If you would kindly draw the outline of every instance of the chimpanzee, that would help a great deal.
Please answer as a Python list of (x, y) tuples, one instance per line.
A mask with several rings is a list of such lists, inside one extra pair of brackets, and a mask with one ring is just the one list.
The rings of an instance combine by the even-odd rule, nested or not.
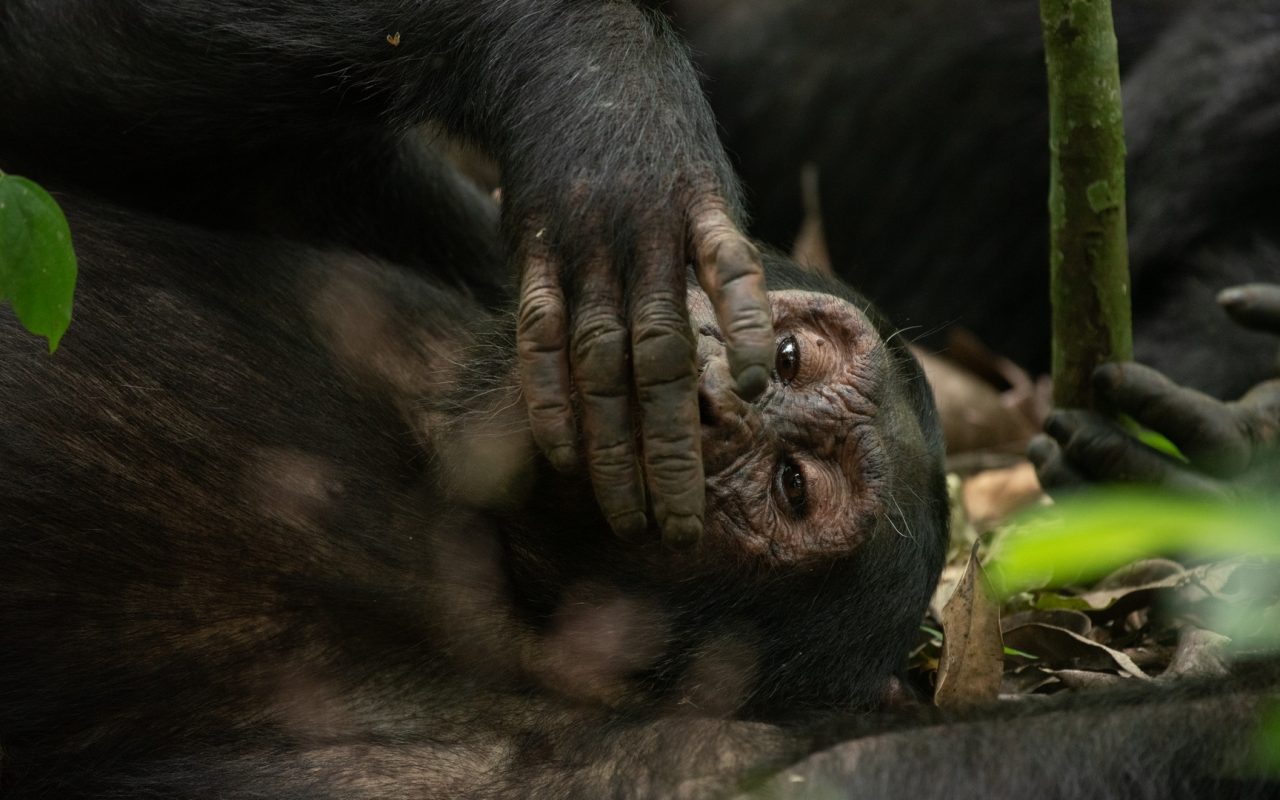
[[(668, 0), (662, 3), (689, 38), (725, 135), (750, 194), (757, 236), (789, 248), (801, 224), (801, 176), (806, 164), (815, 165), (828, 247), (835, 267), (923, 343), (943, 348), (950, 325), (967, 327), (994, 348), (1036, 371), (1049, 367), (1049, 315), (1047, 251), (1048, 126), (1044, 60), (1037, 3), (1020, 0), (967, 0), (939, 3), (916, 0)], [(1225, 398), (1236, 396), (1274, 370), (1268, 340), (1231, 325), (1213, 306), (1214, 293), (1232, 284), (1280, 280), (1280, 128), (1275, 114), (1280, 97), (1280, 1), (1198, 3), (1191, 0), (1116, 0), (1113, 5), (1122, 71), (1128, 151), (1128, 197), (1136, 357), (1186, 384)]]
[[(1180, 797), (1214, 790), (1262, 796), (1275, 787), (1215, 777), (1246, 750), (1250, 720), (1274, 673), (1246, 673), (1213, 688), (1123, 694), (981, 714), (942, 730), (930, 718), (863, 716), (901, 695), (893, 677), (937, 574), (945, 533), (936, 426), (922, 378), (899, 338), (848, 289), (767, 258), (778, 346), (774, 382), (754, 405), (736, 396), (708, 297), (694, 289), (687, 300), (699, 343), (701, 425), (709, 479), (706, 538), (692, 553), (608, 536), (584, 480), (558, 474), (536, 455), (516, 380), (513, 317), (489, 310), (446, 280), (345, 248), (190, 225), (80, 195), (63, 192), (84, 267), (76, 322), (53, 358), (7, 314), (1, 337), (0, 630), (0, 793), (5, 798), (715, 797), (733, 793), (821, 746), (851, 739), (766, 781), (759, 796), (801, 797), (808, 788), (926, 796), (940, 785), (954, 798), (1076, 787), (1068, 796), (1143, 796)], [(497, 233), (489, 216), (453, 233), (470, 253)], [(994, 776), (974, 767), (1002, 753)], [(1190, 712), (1212, 735), (1182, 723)]]
[[(759, 252), (736, 230), (737, 190), (689, 62), (659, 16), (624, 2), (251, 3), (20, 2), (0, 8), (0, 164), (51, 186), (68, 209), (82, 268), (75, 324), (52, 359), (5, 320), (0, 501), (0, 776), (6, 797), (111, 795), (600, 796), (626, 785), (642, 796), (704, 776), (708, 791), (800, 750), (775, 730), (713, 721), (728, 716), (761, 720), (872, 707), (895, 692), (893, 679), (939, 570), (947, 523), (938, 430), (927, 387), (901, 340), (859, 297), (771, 258), (776, 292), (765, 298)], [(430, 119), (495, 154), (503, 173), (502, 215), (449, 169), (417, 129)], [(662, 732), (684, 713), (714, 754), (666, 752)], [(648, 503), (667, 543), (685, 544), (707, 526), (701, 548), (680, 557), (645, 533)], [(510, 314), (503, 242), (522, 266), (519, 310)], [(554, 473), (585, 455), (600, 512), (580, 477)], [(706, 291), (685, 292), (690, 270)]]
[[(623, 2), (180, 3), (10, 0), (0, 11), (0, 165), (51, 185), (68, 210), (83, 269), (75, 323), (52, 358), (7, 315), (0, 336), (0, 793), (6, 798), (700, 797), (727, 794), (825, 744), (860, 733), (855, 779), (894, 789), (921, 779), (912, 752), (939, 753), (929, 727), (878, 735), (878, 718), (848, 715), (893, 703), (903, 692), (894, 677), (939, 570), (947, 525), (937, 424), (924, 380), (898, 334), (851, 291), (768, 256), (769, 296), (755, 249), (735, 231), (736, 192), (685, 58), (658, 20)], [(1156, 787), (1216, 771), (1247, 733), (1165, 736), (1163, 718), (1188, 709), (1146, 700), (1114, 720), (1129, 746), (1100, 751), (1110, 769), (1153, 764)], [(503, 217), (443, 163), (412, 128), (430, 116), (495, 153), (503, 169)], [(684, 544), (706, 522), (700, 547), (679, 553), (641, 532), (637, 448), (666, 540)], [(1025, 758), (1009, 765), (1010, 785), (1054, 785), (1063, 775)], [(1258, 693), (1246, 680), (1208, 701), (1231, 723)], [(510, 314), (503, 242), (522, 264), (519, 310)], [(976, 719), (977, 742), (1021, 740), (1023, 728)], [(953, 747), (932, 774), (953, 781), (970, 765)], [(586, 453), (591, 478), (558, 472)], [(686, 250), (706, 293), (686, 286)], [(560, 345), (571, 338), (572, 384)]]
[[(65, 194), (83, 265), (76, 321), (53, 358), (7, 318), (3, 338), (0, 528), (0, 740), (4, 797), (147, 796), (602, 796), (634, 784), (638, 796), (656, 796), (706, 770), (707, 790), (731, 786), (745, 771), (797, 753), (798, 743), (765, 726), (707, 721), (729, 716), (765, 721), (874, 707), (887, 696), (939, 570), (947, 526), (937, 426), (925, 382), (902, 342), (852, 294), (779, 263), (771, 265), (773, 322), (780, 334), (774, 380), (755, 404), (735, 394), (723, 337), (706, 294), (691, 290), (688, 305), (698, 341), (700, 412), (709, 501), (704, 542), (694, 553), (674, 554), (656, 541), (613, 538), (580, 479), (559, 475), (537, 460), (516, 378), (513, 321), (436, 278), (344, 248), (198, 227)], [(664, 752), (668, 726), (686, 748), (692, 731), (704, 731), (722, 764), (695, 752)], [(491, 225), (454, 233), (493, 236)]]

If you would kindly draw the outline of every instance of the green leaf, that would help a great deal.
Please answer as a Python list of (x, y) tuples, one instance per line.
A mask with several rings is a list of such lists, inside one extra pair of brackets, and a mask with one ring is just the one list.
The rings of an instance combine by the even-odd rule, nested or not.
[(1243, 502), (1225, 503), (1139, 489), (1101, 490), (1065, 502), (1024, 520), (1019, 530), (1002, 540), (1001, 552), (990, 569), (1001, 592), (1007, 594), (1037, 586), (1066, 584), (1098, 577), (1135, 560), (1163, 554), (1182, 553), (1211, 559), (1244, 553), (1271, 558), (1280, 557), (1280, 516), (1270, 504)]
[(52, 354), (69, 325), (77, 270), (68, 224), (61, 210), (53, 198), (38, 185), (24, 178), (0, 173), (0, 301), (9, 300), (20, 321), (29, 332), (46, 337)]
[(1003, 652), (1005, 656), (1021, 657), (1031, 660), (1038, 660), (1038, 656), (1011, 647), (1005, 646), (1003, 648)]
[(921, 624), (919, 627), (920, 630), (940, 642), (943, 638), (943, 633), (942, 631), (930, 626)]
[(1184, 462), (1189, 463), (1187, 458), (1181, 452), (1172, 441), (1160, 433), (1144, 427), (1131, 417), (1127, 415), (1121, 415), (1120, 420), (1123, 427), (1147, 446), (1153, 449)]
[(1280, 775), (1280, 707), (1273, 704), (1264, 716), (1257, 732), (1252, 754), (1255, 766), (1261, 769), (1263, 774), (1273, 778)]

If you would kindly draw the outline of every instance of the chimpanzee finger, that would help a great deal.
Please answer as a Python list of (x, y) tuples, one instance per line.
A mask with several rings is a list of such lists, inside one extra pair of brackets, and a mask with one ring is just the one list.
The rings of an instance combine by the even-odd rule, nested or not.
[(691, 221), (692, 242), (699, 282), (710, 298), (720, 327), (725, 337), (730, 370), (735, 379), (737, 392), (744, 399), (753, 400), (767, 388), (772, 369), (775, 347), (771, 312), (765, 288), (763, 264), (756, 248), (738, 230), (722, 207), (714, 206), (696, 213)]
[(582, 413), (582, 431), (587, 462), (597, 500), (615, 533), (626, 538), (634, 538), (646, 531), (645, 492), (636, 451), (630, 391), (629, 338), (622, 311), (622, 287), (607, 252), (601, 251), (592, 257), (580, 274), (581, 280), (576, 293), (571, 348), (573, 379), (577, 387)]
[(1161, 485), (1172, 489), (1202, 494), (1221, 494), (1221, 487), (1211, 479), (1185, 468), (1181, 463), (1146, 446), (1131, 436), (1110, 420), (1091, 412), (1067, 410), (1053, 412), (1046, 422), (1045, 431), (1059, 443), (1065, 460), (1074, 470), (1096, 482), (1131, 482)]
[(1154, 369), (1135, 363), (1101, 365), (1093, 374), (1094, 384), (1102, 397), (1118, 410), (1128, 414), (1141, 424), (1168, 437), (1197, 467), (1215, 475), (1223, 476), (1237, 473), (1249, 463), (1250, 449), (1234, 411), (1230, 406), (1200, 392), (1179, 386)]
[(697, 372), (696, 349), (688, 316), (682, 253), (657, 239), (646, 242), (638, 249), (636, 277), (627, 294), (631, 299), (631, 341), (635, 384), (642, 415), (642, 446), (647, 485), (664, 542), (673, 547), (686, 547), (696, 543), (701, 536), (705, 493), (701, 453), (701, 433), (697, 401)]
[(1044, 434), (1037, 434), (1028, 445), (1027, 455), (1035, 467), (1037, 477), (1042, 488), (1050, 493), (1082, 487), (1088, 483), (1084, 476), (1077, 470), (1067, 463), (1060, 447), (1055, 440)]
[(1274, 448), (1280, 444), (1280, 379), (1271, 379), (1255, 386), (1233, 405), (1239, 410), (1240, 419), (1250, 443), (1256, 448)]
[(566, 302), (560, 283), (560, 266), (552, 254), (539, 228), (526, 236), (521, 246), (522, 277), (517, 322), (517, 352), (523, 390), (534, 440), (555, 468), (563, 471), (571, 469), (577, 464), (577, 434), (570, 399)]
[(1250, 328), (1273, 333), (1280, 334), (1280, 285), (1260, 283), (1232, 287), (1224, 290), (1218, 295), (1217, 300), (1238, 324)]

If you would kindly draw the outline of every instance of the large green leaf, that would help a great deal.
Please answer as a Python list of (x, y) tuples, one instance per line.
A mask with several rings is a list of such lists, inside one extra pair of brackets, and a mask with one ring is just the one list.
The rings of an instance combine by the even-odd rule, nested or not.
[(77, 276), (76, 261), (65, 216), (53, 198), (38, 185), (24, 178), (0, 173), (0, 301), (7, 300), (12, 304), (21, 323), (31, 332), (47, 338), (51, 353), (55, 350), (71, 319), (72, 300)]
[(1133, 561), (1153, 556), (1179, 553), (1211, 558), (1245, 554), (1280, 559), (1280, 515), (1270, 502), (1221, 502), (1135, 488), (1098, 490), (1026, 516), (1016, 532), (1001, 541), (1001, 552), (991, 567), (997, 586), (1006, 594), (1035, 586), (1058, 585), (1096, 578)]

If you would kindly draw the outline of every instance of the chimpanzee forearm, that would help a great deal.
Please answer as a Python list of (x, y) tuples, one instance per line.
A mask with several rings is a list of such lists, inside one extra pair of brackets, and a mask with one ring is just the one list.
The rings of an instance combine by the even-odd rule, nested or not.
[[(81, 0), (60, 4), (54, 14), (39, 0), (17, 0), (0, 9), (0, 96), (5, 100), (4, 134), (92, 170), (135, 159), (134, 167), (233, 147), (249, 151), (285, 142), (332, 141), (336, 129), (362, 126), (407, 127), (433, 118), (501, 157), (504, 168), (535, 155), (555, 159), (546, 146), (570, 150), (563, 157), (579, 158), (593, 153), (623, 168), (638, 126), (675, 157), (685, 141), (699, 144), (703, 154), (718, 155), (713, 124), (682, 49), (654, 16), (623, 2), (570, 3), (563, 0), (447, 0), (428, 2), (222, 2), (202, 4), (136, 1), (105, 4)], [(707, 164), (711, 176), (731, 187), (723, 161)], [(598, 138), (604, 122), (612, 122), (609, 141)]]
[[(468, 706), (460, 722), (436, 724), (428, 731), (411, 725), (396, 730), (394, 737), (300, 741), (265, 733), (251, 734), (231, 746), (206, 748), (164, 759), (102, 763), (96, 776), (83, 776), (99, 789), (92, 797), (163, 797), (182, 800), (211, 797), (233, 800), (267, 797), (302, 800), (406, 800), (413, 798), (459, 798), (465, 800), (581, 800), (607, 797), (625, 800), (677, 797), (687, 800), (717, 800), (736, 796), (753, 781), (801, 758), (810, 748), (809, 737), (789, 734), (769, 724), (692, 717), (629, 719), (590, 711), (565, 712), (531, 700), (514, 710), (509, 699), (490, 697), (482, 712)], [(38, 796), (18, 793), (15, 800)]]

